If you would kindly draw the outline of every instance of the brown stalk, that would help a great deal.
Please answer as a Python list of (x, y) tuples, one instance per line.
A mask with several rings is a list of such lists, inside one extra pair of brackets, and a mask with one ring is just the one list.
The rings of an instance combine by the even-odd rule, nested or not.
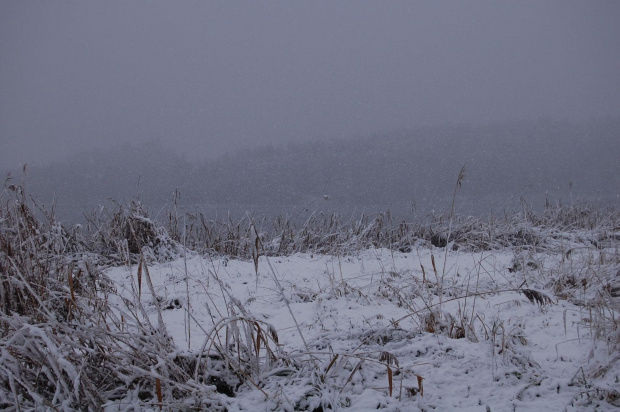
[(156, 392), (158, 401), (158, 405), (161, 412), (162, 409), (163, 396), (162, 391), (161, 382), (160, 378), (156, 378)]
[(416, 375), (418, 383), (418, 387), (420, 392), (420, 394), (423, 398), (423, 377), (419, 375)]
[(340, 392), (341, 394), (347, 385), (352, 379), (354, 375), (361, 366), (364, 363), (365, 359), (361, 359), (357, 365), (355, 367), (349, 376), (343, 387), (341, 388)]
[(137, 272), (138, 290), (138, 300), (140, 300), (141, 294), (142, 276), (142, 258), (139, 263), (138, 269)]
[(387, 366), (388, 381), (389, 387), (389, 394), (390, 398), (392, 396), (393, 388), (393, 374), (392, 370), (390, 366)]

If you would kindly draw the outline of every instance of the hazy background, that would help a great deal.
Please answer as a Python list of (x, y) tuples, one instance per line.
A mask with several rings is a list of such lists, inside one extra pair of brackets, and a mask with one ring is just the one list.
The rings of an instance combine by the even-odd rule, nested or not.
[(620, 142), (620, 1), (478, 1), (306, 2), (272, 1), (170, 2), (156, 1), (56, 2), (7, 0), (0, 2), (0, 170), (17, 170), (22, 163), (31, 163), (33, 187), (46, 201), (55, 195), (60, 203), (95, 203), (139, 193), (148, 198), (172, 198), (172, 186), (183, 186), (189, 200), (196, 203), (265, 203), (297, 204), (326, 194), (343, 203), (384, 205), (390, 202), (434, 201), (433, 193), (447, 193), (463, 162), (472, 170), (469, 195), (517, 196), (526, 189), (541, 195), (550, 190), (566, 197), (572, 189), (583, 197), (601, 196), (618, 202)]

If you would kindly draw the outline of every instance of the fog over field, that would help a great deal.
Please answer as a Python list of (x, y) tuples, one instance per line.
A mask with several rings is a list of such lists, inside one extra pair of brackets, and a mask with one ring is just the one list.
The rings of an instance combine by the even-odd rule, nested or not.
[(0, 147), (0, 168), (19, 178), (23, 164), (30, 164), (29, 186), (49, 205), (56, 194), (58, 205), (84, 206), (131, 198), (138, 193), (155, 208), (170, 200), (178, 187), (186, 204), (260, 210), (263, 205), (304, 205), (326, 195), (336, 204), (381, 207), (440, 206), (461, 166), (466, 164), (469, 179), (462, 200), (479, 210), (481, 205), (504, 206), (532, 193), (539, 204), (546, 194), (567, 200), (572, 193), (587, 200), (607, 199), (617, 203), (620, 99), (620, 6), (614, 1), (439, 2), (187, 2), (113, 2), (97, 3), (4, 1), (0, 6)]
[(0, 65), (0, 144), (0, 167), (20, 179), (23, 165), (28, 164), (27, 187), (47, 207), (54, 203), (63, 220), (78, 220), (84, 210), (111, 200), (126, 201), (138, 197), (156, 210), (170, 203), (177, 188), (185, 208), (212, 214), (253, 212), (273, 214), (305, 207), (346, 212), (390, 209), (398, 213), (445, 209), (456, 174), (465, 164), (468, 178), (460, 206), (463, 212), (481, 213), (515, 205), (524, 199), (539, 207), (546, 199), (618, 203), (620, 140), (620, 30), (615, 23), (620, 16), (620, 7), (614, 2), (427, 3), (418, 2), (206, 3), (116, 2), (104, 4), (5, 2), (0, 5), (0, 49), (6, 63)]
[(160, 143), (127, 146), (117, 149), (76, 154), (64, 161), (45, 167), (34, 166), (27, 170), (27, 188), (46, 208), (55, 205), (58, 218), (64, 221), (80, 221), (82, 213), (100, 205), (110, 206), (108, 198), (121, 202), (139, 198), (154, 214), (170, 208), (176, 191), (183, 211), (200, 212), (211, 218), (228, 214), (239, 216), (246, 212), (258, 215), (296, 214), (304, 209), (349, 214), (369, 213), (389, 210), (399, 218), (412, 218), (432, 211), (445, 213), (450, 207), (452, 193), (459, 170), (465, 164), (466, 176), (457, 204), (459, 213), (481, 215), (517, 208), (524, 201), (539, 211), (546, 203), (585, 201), (598, 205), (618, 205), (620, 190), (620, 161), (618, 163), (620, 118), (580, 123), (545, 121), (492, 124), (485, 126), (453, 125), (397, 131), (364, 138), (269, 145), (237, 151), (208, 161), (192, 161), (170, 152)]

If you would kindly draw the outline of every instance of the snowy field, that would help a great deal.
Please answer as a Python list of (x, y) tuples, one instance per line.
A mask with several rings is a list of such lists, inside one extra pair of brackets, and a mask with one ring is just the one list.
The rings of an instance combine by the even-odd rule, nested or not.
[(484, 220), (433, 215), (427, 222), (393, 222), (387, 213), (345, 221), (334, 215), (313, 214), (302, 221), (253, 219), (210, 221), (170, 213), (167, 224), (153, 221), (138, 202), (123, 206), (67, 229), (49, 216), (40, 221), (27, 205), (23, 190), (8, 188), (9, 197), (0, 209), (0, 409), (10, 411), (94, 410), (117, 411), (325, 411), (329, 410), (444, 411), (600, 411), (620, 408), (620, 217), (617, 211), (580, 205), (548, 206), (541, 216), (528, 210)]
[[(619, 300), (603, 287), (593, 288), (588, 283), (607, 285), (618, 269), (618, 244), (608, 250), (566, 243), (562, 253), (536, 253), (526, 250), (487, 251), (469, 254), (424, 246), (405, 253), (376, 248), (345, 256), (301, 255), (258, 258), (258, 273), (252, 261), (195, 255), (148, 267), (155, 297), (142, 282), (141, 300), (155, 326), (158, 322), (158, 312), (179, 351), (200, 355), (211, 371), (210, 382), (219, 385), (219, 401), (228, 411), (315, 410), (331, 409), (414, 411), (514, 411), (611, 410), (620, 407), (617, 317)], [(121, 294), (131, 301), (138, 290), (137, 265), (113, 268), (107, 272)], [(117, 410), (118, 405), (109, 405), (108, 410)]]

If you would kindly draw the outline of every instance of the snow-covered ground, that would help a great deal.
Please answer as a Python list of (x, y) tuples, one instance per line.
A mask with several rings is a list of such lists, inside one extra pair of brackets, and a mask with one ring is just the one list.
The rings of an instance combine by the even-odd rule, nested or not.
[(377, 248), (342, 256), (302, 254), (258, 258), (257, 272), (255, 262), (197, 255), (147, 266), (156, 298), (148, 291), (146, 271), (134, 265), (107, 269), (107, 274), (114, 282), (119, 295), (135, 301), (140, 286), (140, 299), (154, 324), (158, 325), (158, 312), (179, 351), (207, 362), (209, 376), (194, 376), (217, 387), (219, 400), (229, 411), (316, 410), (336, 409), (422, 411), (545, 411), (610, 410), (620, 407), (620, 367), (618, 347), (618, 301), (610, 292), (619, 261), (617, 248), (601, 249), (590, 247), (540, 253), (526, 249), (469, 253), (421, 246), (406, 253)]

